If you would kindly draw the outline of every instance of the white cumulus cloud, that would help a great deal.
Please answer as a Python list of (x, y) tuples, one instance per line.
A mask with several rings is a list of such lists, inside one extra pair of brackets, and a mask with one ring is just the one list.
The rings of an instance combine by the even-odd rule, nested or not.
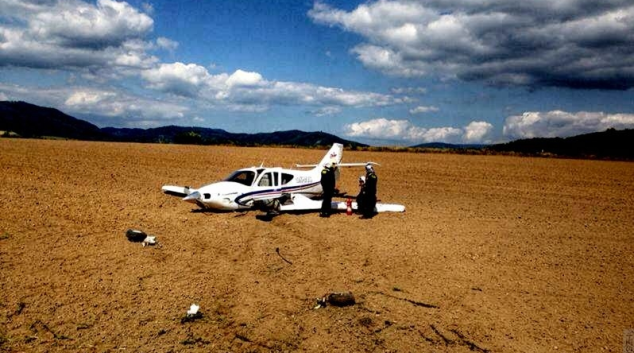
[(112, 92), (92, 90), (82, 90), (78, 91), (72, 92), (68, 98), (65, 102), (65, 106), (77, 107), (94, 106), (94, 105), (114, 96), (116, 94)]
[(211, 77), (206, 68), (195, 64), (185, 64), (177, 62), (170, 64), (161, 64), (157, 67), (146, 70), (142, 72), (142, 77), (149, 83), (151, 88), (176, 94), (191, 97), (196, 95), (200, 89), (207, 85)]
[(145, 14), (138, 11), (127, 3), (110, 0), (98, 0), (95, 5), (79, 1), (59, 1), (50, 10), (38, 12), (29, 18), (29, 31), (32, 36), (38, 39), (48, 41), (56, 41), (65, 46), (86, 47), (90, 48), (120, 45), (130, 38), (139, 38), (144, 36), (153, 29), (153, 20)]
[(507, 137), (513, 139), (544, 137), (568, 137), (581, 134), (604, 131), (609, 128), (622, 129), (630, 129), (634, 128), (634, 114), (608, 114), (601, 112), (582, 112), (572, 113), (556, 110), (547, 112), (526, 112), (521, 115), (511, 116), (506, 119), (503, 129), (503, 134)]
[(112, 90), (106, 90), (90, 88), (74, 88), (68, 90), (68, 97), (64, 103), (65, 110), (74, 113), (96, 115), (111, 117), (135, 118), (129, 122), (146, 126), (156, 126), (167, 121), (184, 118), (188, 109), (177, 104), (150, 99), (126, 94)]
[(312, 114), (318, 117), (333, 115), (340, 113), (343, 110), (339, 107), (330, 106), (326, 106), (312, 111)]
[(473, 121), (464, 127), (463, 141), (467, 143), (476, 143), (487, 142), (491, 135), (493, 129), (493, 125), (487, 122), (481, 121)]
[(457, 78), (469, 81), (482, 81), (494, 85), (524, 85), (533, 87), (548, 86), (579, 88), (625, 89), (634, 87), (634, 63), (631, 59), (634, 54), (634, 3), (630, 0), (569, 0), (562, 1), (527, 0), (519, 1), (497, 0), (431, 0), (425, 1), (403, 0), (378, 0), (365, 2), (349, 11), (329, 6), (326, 0), (316, 2), (307, 15), (316, 23), (340, 28), (360, 35), (364, 41), (351, 48), (351, 52), (367, 67), (392, 75), (410, 77), (434, 75), (443, 78)]
[(486, 138), (489, 137), (493, 126), (485, 122), (472, 122), (463, 128), (447, 127), (424, 128), (414, 125), (407, 120), (393, 120), (381, 118), (366, 121), (353, 123), (344, 126), (345, 135), (351, 137), (360, 137), (389, 140), (404, 140), (413, 143), (441, 142), (452, 143), (480, 143), (487, 142)]
[(434, 106), (418, 106), (409, 110), (410, 114), (419, 114), (431, 112), (438, 112), (439, 110), (440, 109)]
[(179, 45), (179, 43), (170, 39), (163, 37), (159, 37), (156, 41), (157, 46), (164, 49), (169, 51), (173, 51), (177, 49)]
[(177, 101), (170, 101), (162, 99), (155, 99), (136, 95), (114, 88), (74, 87), (70, 86), (64, 87), (31, 87), (0, 83), (0, 92), (8, 95), (11, 99), (25, 101), (38, 105), (57, 108), (70, 115), (81, 118), (85, 116), (90, 116), (90, 121), (102, 126), (145, 127), (152, 127), (170, 124), (176, 124), (182, 122), (190, 111), (189, 107), (181, 104)]
[(223, 73), (215, 75), (209, 73), (207, 69), (199, 65), (176, 62), (171, 64), (162, 64), (156, 67), (144, 71), (142, 76), (148, 83), (150, 88), (177, 95), (200, 99), (212, 104), (223, 105), (235, 110), (262, 111), (271, 105), (297, 105), (318, 106), (324, 108), (319, 113), (331, 111), (336, 107), (356, 107), (383, 106), (402, 103), (406, 100), (396, 99), (390, 95), (368, 92), (348, 91), (340, 88), (319, 86), (300, 82), (269, 81), (263, 78), (260, 73), (237, 70), (231, 74)]
[(260, 84), (264, 84), (263, 78), (259, 73), (255, 72), (248, 72), (241, 70), (236, 70), (232, 75), (228, 77), (226, 81), (226, 85), (230, 87), (251, 86), (256, 86)]
[(424, 87), (395, 87), (390, 90), (394, 94), (426, 94), (428, 90)]
[(95, 4), (77, 0), (43, 1), (24, 1), (6, 0), (0, 6), (0, 66), (7, 66), (54, 69), (79, 68), (89, 68), (144, 67), (154, 64), (157, 59), (145, 51), (149, 46), (142, 41), (153, 30), (153, 19), (125, 2), (109, 0), (98, 0)]

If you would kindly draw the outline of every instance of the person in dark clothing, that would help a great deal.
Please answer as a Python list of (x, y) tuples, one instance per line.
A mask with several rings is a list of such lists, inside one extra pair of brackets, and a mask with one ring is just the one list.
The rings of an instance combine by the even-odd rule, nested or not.
[(365, 176), (360, 176), (359, 179), (359, 192), (356, 198), (357, 206), (357, 211), (358, 213), (362, 213), (364, 208), (363, 208), (365, 197)]
[(376, 205), (377, 199), (376, 195), (377, 191), (378, 178), (371, 164), (366, 164), (366, 171), (365, 184), (363, 190), (364, 191), (362, 207), (363, 207), (362, 212), (363, 218), (372, 218), (375, 214), (374, 210)]
[(332, 163), (329, 165), (325, 166), (321, 173), (321, 184), (323, 192), (323, 198), (320, 216), (323, 217), (329, 217), (332, 211), (331, 204), (335, 189), (335, 174), (336, 164)]

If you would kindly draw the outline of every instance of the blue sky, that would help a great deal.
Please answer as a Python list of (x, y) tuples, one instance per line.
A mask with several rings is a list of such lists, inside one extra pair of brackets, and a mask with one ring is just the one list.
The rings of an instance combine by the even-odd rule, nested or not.
[(427, 142), (490, 143), (533, 137), (563, 137), (613, 128), (634, 128), (634, 4), (629, 0), (527, 0), (515, 3), (504, 0), (443, 0), (315, 1), (272, 0), (228, 1), (212, 0), (164, 1), (0, 0), (0, 100), (21, 100), (58, 109), (101, 126), (146, 127), (173, 125), (221, 128), (231, 132), (265, 132), (294, 129), (329, 132), (345, 138), (377, 145), (410, 145)]

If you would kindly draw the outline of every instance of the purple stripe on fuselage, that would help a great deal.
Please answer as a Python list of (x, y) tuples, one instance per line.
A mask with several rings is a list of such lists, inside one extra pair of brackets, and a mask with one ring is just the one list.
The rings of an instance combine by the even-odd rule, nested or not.
[(235, 202), (241, 205), (246, 206), (242, 201), (244, 199), (250, 196), (261, 196), (272, 195), (291, 192), (299, 191), (305, 189), (311, 188), (321, 183), (319, 181), (314, 183), (308, 184), (289, 187), (285, 187), (278, 189), (272, 189), (260, 190), (247, 193), (241, 195), (235, 199)]

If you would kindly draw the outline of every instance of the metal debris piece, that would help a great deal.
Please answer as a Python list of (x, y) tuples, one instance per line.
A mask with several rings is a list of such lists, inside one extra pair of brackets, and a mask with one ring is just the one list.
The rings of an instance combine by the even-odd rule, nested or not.
[(186, 316), (181, 319), (181, 323), (184, 323), (193, 321), (202, 318), (202, 314), (199, 310), (200, 308), (201, 307), (195, 304), (192, 304), (186, 314)]
[(198, 314), (198, 311), (200, 308), (201, 307), (195, 304), (192, 304), (190, 308), (187, 312), (187, 316), (194, 316)]
[(143, 247), (152, 245), (156, 245), (157, 244), (155, 236), (147, 236), (143, 241), (142, 243)]
[(126, 232), (126, 236), (130, 242), (141, 242), (143, 247), (147, 246), (151, 246), (158, 245), (158, 243), (155, 236), (146, 234), (146, 233), (140, 230), (132, 229), (128, 229)]
[(335, 293), (331, 293), (327, 295), (327, 301), (330, 305), (342, 307), (346, 306), (355, 305), (355, 299), (354, 295), (350, 292), (337, 292)]
[(132, 229), (128, 229), (126, 232), (126, 236), (130, 242), (142, 242), (147, 238), (147, 234), (144, 232), (140, 230)]
[(326, 297), (322, 297), (324, 298), (316, 298), (317, 304), (314, 308), (315, 310), (318, 309), (323, 308), (321, 307), (326, 307), (327, 305), (326, 301)]
[(353, 305), (356, 303), (354, 295), (350, 292), (332, 292), (334, 293), (329, 293), (320, 298), (317, 298), (317, 304), (313, 309), (317, 309), (328, 306), (328, 304), (333, 306), (342, 307)]

